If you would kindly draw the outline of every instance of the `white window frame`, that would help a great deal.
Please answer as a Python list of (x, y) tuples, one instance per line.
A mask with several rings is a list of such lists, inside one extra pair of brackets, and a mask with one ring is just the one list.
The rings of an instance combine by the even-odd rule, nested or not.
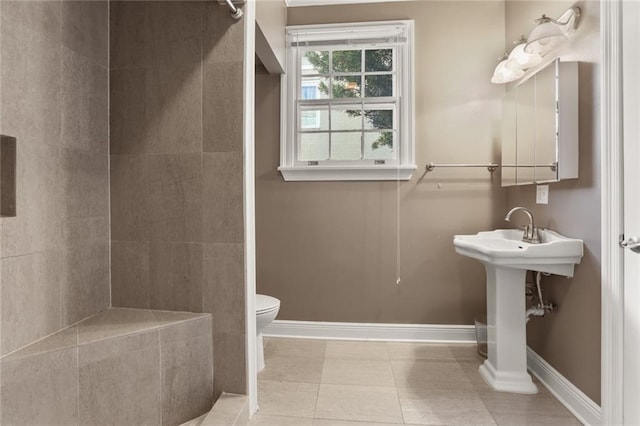
[[(409, 180), (417, 168), (415, 163), (414, 92), (414, 20), (401, 20), (394, 21), (294, 26), (287, 27), (287, 68), (281, 79), (281, 158), (279, 170), (282, 174), (285, 181), (339, 181), (362, 180)], [(375, 160), (343, 161), (334, 160), (305, 162), (297, 160), (297, 141), (298, 125), (297, 100), (300, 95), (299, 55), (300, 51), (292, 41), (341, 40), (379, 39), (396, 35), (400, 30), (406, 35), (406, 42), (395, 44), (396, 52), (394, 58), (396, 70), (396, 107), (398, 112), (394, 119), (399, 119), (397, 131), (397, 161), (386, 161), (382, 164)], [(319, 46), (317, 50), (322, 50), (324, 46)], [(346, 49), (351, 45), (345, 44)]]

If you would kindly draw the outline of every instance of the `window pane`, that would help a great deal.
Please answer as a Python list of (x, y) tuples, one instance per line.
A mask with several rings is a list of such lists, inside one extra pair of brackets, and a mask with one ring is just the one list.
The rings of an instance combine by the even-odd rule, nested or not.
[(358, 130), (362, 129), (361, 109), (331, 109), (331, 126), (332, 130)]
[(393, 49), (378, 49), (374, 50), (365, 50), (365, 72), (387, 71), (391, 71), (393, 68)]
[(329, 74), (329, 51), (307, 51), (302, 55), (301, 62), (301, 75), (322, 74)]
[(364, 129), (393, 129), (393, 110), (389, 109), (373, 109), (369, 110), (365, 110)]
[(369, 75), (365, 76), (365, 86), (366, 84), (365, 95), (367, 97), (378, 97), (393, 96), (393, 79), (391, 73), (386, 75)]
[(328, 78), (324, 77), (302, 77), (301, 80), (300, 95), (300, 99), (327, 99), (329, 91), (329, 82)]
[(394, 149), (394, 132), (366, 132), (364, 135), (364, 159), (396, 159), (396, 153)]
[(309, 107), (302, 106), (300, 109), (300, 129), (307, 130), (329, 130), (328, 125), (328, 109), (325, 107)]
[(298, 157), (301, 161), (327, 160), (329, 157), (329, 133), (299, 133), (300, 143), (300, 149)]
[(341, 76), (333, 78), (333, 98), (346, 98), (361, 97), (361, 76)]
[(362, 50), (343, 50), (341, 51), (334, 51), (332, 57), (333, 62), (332, 63), (333, 67), (332, 71), (338, 73), (357, 73), (361, 72), (362, 68), (361, 63), (362, 62), (361, 58)]
[(331, 160), (362, 160), (362, 133), (358, 132), (354, 133), (332, 133), (331, 138)]

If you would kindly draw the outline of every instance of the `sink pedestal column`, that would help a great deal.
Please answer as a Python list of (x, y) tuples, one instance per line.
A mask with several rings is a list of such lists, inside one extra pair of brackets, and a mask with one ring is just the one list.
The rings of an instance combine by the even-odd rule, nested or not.
[(538, 392), (537, 388), (527, 371), (526, 342), (525, 291), (526, 270), (503, 268), (483, 262), (487, 273), (487, 318), (488, 358), (479, 368), (480, 374), (490, 387), (498, 391), (528, 394), (533, 394)]

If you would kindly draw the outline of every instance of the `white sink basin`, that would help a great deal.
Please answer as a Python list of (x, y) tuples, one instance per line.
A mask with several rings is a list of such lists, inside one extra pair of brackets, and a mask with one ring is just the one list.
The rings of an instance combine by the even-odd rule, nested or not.
[(525, 284), (527, 270), (539, 271), (571, 277), (574, 272), (574, 265), (580, 262), (583, 252), (583, 240), (568, 238), (552, 231), (539, 230), (540, 244), (522, 242), (523, 230), (508, 229), (483, 232), (472, 235), (455, 235), (454, 240), (455, 251), (460, 254), (483, 262), (487, 276), (487, 330), (488, 358), (479, 368), (479, 372), (492, 389), (505, 392), (528, 393), (537, 393), (537, 387), (527, 372)]
[(539, 231), (541, 243), (537, 244), (522, 242), (523, 231), (515, 229), (504, 229), (491, 231), (481, 232), (474, 235), (455, 235), (454, 244), (457, 253), (476, 259), (484, 263), (509, 268), (539, 271), (565, 276), (572, 277), (574, 272), (574, 265), (579, 263), (583, 255), (583, 240), (565, 237), (553, 231), (540, 229)]

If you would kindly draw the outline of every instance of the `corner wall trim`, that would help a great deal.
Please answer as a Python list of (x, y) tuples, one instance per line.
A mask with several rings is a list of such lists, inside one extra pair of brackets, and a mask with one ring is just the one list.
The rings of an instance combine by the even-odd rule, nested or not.
[(433, 325), (411, 324), (361, 323), (331, 322), (275, 320), (263, 332), (263, 336), (320, 339), (347, 340), (394, 341), (464, 342), (475, 342), (475, 330), (473, 325)]
[(602, 425), (602, 417), (601, 408), (586, 395), (556, 370), (552, 366), (529, 347), (527, 349), (527, 365), (531, 373), (537, 377), (562, 404), (584, 424), (589, 425)]

